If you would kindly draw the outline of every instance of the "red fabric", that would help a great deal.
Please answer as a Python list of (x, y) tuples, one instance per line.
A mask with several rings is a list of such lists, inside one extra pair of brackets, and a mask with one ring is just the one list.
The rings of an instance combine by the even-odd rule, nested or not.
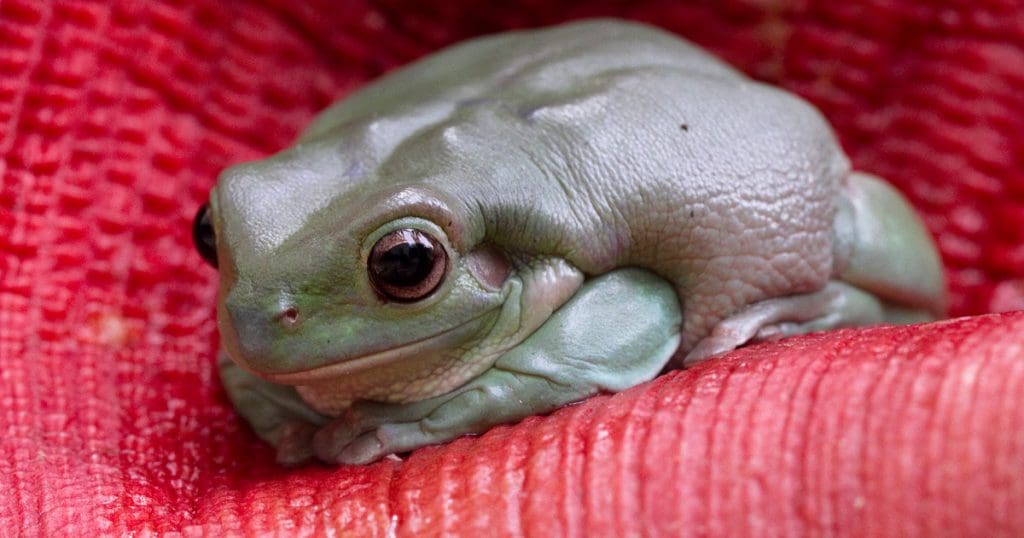
[[(235, 1), (143, 2), (5, 0), (0, 12), (0, 535), (85, 535), (183, 531), (185, 535), (240, 533), (318, 534), (334, 529), (355, 535), (510, 534), (586, 536), (631, 534), (797, 535), (1024, 534), (1024, 314), (977, 315), (1024, 307), (1024, 6), (1014, 0), (724, 1), (436, 2)], [(379, 73), (457, 39), (513, 27), (542, 25), (582, 16), (611, 14), (650, 21), (692, 38), (746, 71), (804, 95), (829, 116), (857, 167), (883, 175), (906, 192), (937, 237), (951, 278), (954, 314), (976, 316), (922, 327), (851, 330), (749, 348), (690, 371), (672, 373), (644, 386), (412, 455), (366, 467), (282, 469), (232, 412), (215, 377), (214, 272), (202, 264), (190, 245), (190, 219), (222, 167), (282, 148), (315, 111)]]

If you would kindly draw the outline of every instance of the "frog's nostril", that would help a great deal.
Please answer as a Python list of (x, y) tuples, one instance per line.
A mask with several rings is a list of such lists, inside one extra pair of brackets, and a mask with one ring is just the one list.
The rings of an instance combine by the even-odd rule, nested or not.
[(287, 328), (295, 326), (299, 320), (299, 313), (295, 307), (289, 307), (281, 311), (281, 312), (278, 316), (278, 320), (281, 325)]

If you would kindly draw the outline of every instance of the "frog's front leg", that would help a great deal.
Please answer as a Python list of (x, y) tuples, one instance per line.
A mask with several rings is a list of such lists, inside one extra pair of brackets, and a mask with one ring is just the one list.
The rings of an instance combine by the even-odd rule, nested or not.
[(585, 282), (576, 294), (527, 339), (501, 356), (491, 369), (452, 392), (420, 402), (405, 404), (356, 403), (349, 412), (318, 431), (312, 444), (318, 457), (326, 461), (353, 464), (370, 462), (388, 454), (406, 451), (473, 433), (481, 433), (494, 425), (516, 421), (531, 415), (545, 413), (604, 391), (619, 391), (656, 377), (679, 346), (681, 314), (678, 299), (672, 287), (659, 277), (639, 269), (621, 269)]
[(251, 426), (257, 435), (277, 449), (277, 461), (283, 464), (298, 464), (312, 457), (311, 440), (317, 429), (330, 420), (311, 409), (299, 396), (293, 386), (270, 383), (241, 368), (222, 351), (218, 357), (218, 368), (222, 383), (233, 405)]

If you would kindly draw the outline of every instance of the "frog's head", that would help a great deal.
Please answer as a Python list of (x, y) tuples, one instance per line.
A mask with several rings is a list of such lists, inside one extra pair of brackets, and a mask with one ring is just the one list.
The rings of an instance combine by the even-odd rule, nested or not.
[[(382, 184), (366, 178), (358, 168), (337, 161), (339, 151), (323, 152), (299, 146), (270, 159), (232, 167), (222, 174), (208, 202), (197, 214), (193, 229), (198, 250), (221, 274), (218, 320), (223, 345), (233, 360), (268, 380), (292, 384), (305, 384), (405, 361), (458, 353), (491, 339), (505, 304), (518, 293), (508, 258), (498, 249), (481, 242), (483, 227), (474, 211), (418, 184)], [(322, 170), (348, 170), (333, 175)]]

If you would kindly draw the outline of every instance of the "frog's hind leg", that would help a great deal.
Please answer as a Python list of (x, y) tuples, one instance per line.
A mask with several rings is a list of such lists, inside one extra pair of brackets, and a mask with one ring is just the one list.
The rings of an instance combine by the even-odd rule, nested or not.
[(891, 311), (891, 322), (898, 322), (901, 312), (925, 311), (935, 318), (944, 317), (947, 302), (944, 272), (940, 257), (927, 229), (906, 200), (895, 188), (876, 177), (863, 173), (853, 172), (844, 183), (834, 229), (837, 278), (880, 297)]
[(940, 260), (926, 229), (902, 196), (893, 187), (867, 174), (853, 173), (845, 183), (835, 226), (835, 255), (837, 270), (826, 286), (816, 292), (769, 299), (751, 305), (721, 321), (684, 356), (683, 365), (688, 365), (746, 344), (794, 335), (845, 327), (884, 323), (905, 324), (930, 321), (942, 317), (945, 309), (945, 285)]
[(710, 334), (702, 339), (685, 355), (682, 365), (687, 366), (719, 354), (727, 352), (743, 345), (795, 335), (844, 327), (876, 324), (887, 321), (888, 307), (875, 296), (860, 289), (840, 281), (831, 281), (822, 289), (815, 292), (769, 299), (752, 304), (715, 325)]

